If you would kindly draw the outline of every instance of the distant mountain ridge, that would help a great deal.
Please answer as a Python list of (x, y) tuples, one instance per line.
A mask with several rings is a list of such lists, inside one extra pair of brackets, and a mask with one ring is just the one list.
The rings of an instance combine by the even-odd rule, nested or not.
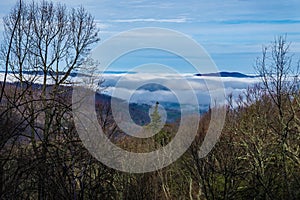
[[(257, 75), (247, 75), (240, 72), (232, 72), (220, 71), (222, 72), (210, 73), (198, 73), (193, 75), (197, 76), (201, 76), (218, 77), (226, 77), (245, 78), (251, 78), (260, 77)], [(105, 71), (101, 73), (108, 74), (136, 74), (139, 72), (135, 72), (129, 71), (131, 72), (125, 71)], [(36, 75), (44, 75), (44, 72), (40, 70), (26, 71), (27, 70), (23, 71), (23, 74)], [(69, 74), (71, 77), (82, 76), (89, 76), (79, 71), (77, 72), (72, 72)], [(67, 73), (63, 72), (58, 72), (58, 75), (64, 75)], [(48, 72), (48, 75), (53, 74), (55, 74), (55, 72)], [(5, 71), (1, 70), (0, 69), (0, 73), (5, 73)], [(12, 71), (8, 71), (9, 75), (10, 74), (14, 73)], [(96, 73), (98, 73), (97, 71)]]
[(238, 72), (226, 72), (222, 71), (224, 72), (214, 73), (206, 73), (200, 74), (202, 73), (195, 74), (195, 76), (200, 76), (217, 77), (226, 77), (243, 78), (255, 78), (260, 76), (256, 75), (248, 75)]
[[(44, 75), (44, 72), (41, 70), (34, 70), (30, 71), (26, 70), (23, 70), (22, 73), (28, 75)], [(136, 74), (136, 72), (118, 71), (104, 71), (103, 74)], [(69, 76), (73, 77), (80, 76), (90, 76), (79, 71), (74, 71), (69, 74)], [(66, 74), (66, 72), (59, 71), (57, 74), (61, 76)], [(56, 73), (57, 72), (52, 72), (50, 71), (46, 74), (49, 75), (55, 75)], [(12, 71), (8, 71), (8, 74), (14, 74), (14, 72)], [(0, 70), (0, 73), (5, 73), (5, 71), (4, 70)], [(101, 74), (101, 72), (94, 72), (97, 73)]]

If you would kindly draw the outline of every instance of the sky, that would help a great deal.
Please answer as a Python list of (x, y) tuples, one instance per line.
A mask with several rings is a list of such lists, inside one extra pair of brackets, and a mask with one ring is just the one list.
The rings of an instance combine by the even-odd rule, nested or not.
[[(77, 7), (82, 5), (94, 16), (100, 31), (100, 36), (101, 40), (99, 44), (118, 33), (136, 28), (149, 27), (157, 27), (166, 28), (181, 32), (187, 35), (199, 43), (206, 50), (213, 60), (220, 71), (237, 71), (245, 73), (255, 73), (254, 69), (255, 61), (261, 54), (262, 45), (271, 43), (276, 36), (287, 34), (287, 40), (291, 42), (291, 51), (296, 59), (300, 57), (300, 0), (278, 0), (274, 1), (260, 0), (259, 1), (253, 0), (189, 0), (185, 1), (179, 0), (168, 1), (154, 0), (123, 0), (119, 1), (105, 0), (63, 0), (59, 1), (55, 0), (53, 1), (64, 3), (69, 7)], [(172, 56), (157, 52), (136, 52), (131, 55), (125, 56), (115, 64), (115, 70), (126, 70), (131, 67), (139, 64), (143, 64), (154, 58), (156, 62), (179, 67), (183, 62), (176, 56)], [(15, 1), (0, 0), (0, 17), (7, 15), (9, 11), (14, 5)], [(0, 31), (3, 31), (2, 23)], [(182, 72), (186, 72), (183, 67)]]

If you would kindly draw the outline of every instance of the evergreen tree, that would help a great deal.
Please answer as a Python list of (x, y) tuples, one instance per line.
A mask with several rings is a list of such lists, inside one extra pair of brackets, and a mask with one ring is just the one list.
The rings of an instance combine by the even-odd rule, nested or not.
[(161, 126), (161, 117), (159, 113), (158, 108), (159, 102), (156, 102), (156, 104), (154, 108), (154, 111), (152, 112), (150, 116), (151, 118), (151, 124), (150, 122), (149, 126), (152, 132), (156, 133), (160, 130)]

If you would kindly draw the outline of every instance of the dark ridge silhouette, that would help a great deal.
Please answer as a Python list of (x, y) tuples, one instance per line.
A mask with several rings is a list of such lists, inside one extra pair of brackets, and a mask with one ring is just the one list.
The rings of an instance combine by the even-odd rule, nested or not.
[(203, 74), (199, 73), (194, 75), (197, 76), (201, 76), (216, 77), (227, 77), (242, 78), (251, 78), (260, 77), (256, 75), (248, 75), (238, 72), (220, 72), (218, 73), (205, 73)]
[[(106, 71), (102, 72), (99, 72), (99, 74), (136, 74), (136, 72), (119, 71)], [(22, 72), (23, 74), (32, 75), (44, 75), (44, 72), (41, 70), (34, 70), (26, 71), (26, 70)], [(78, 77), (87, 76), (89, 75), (83, 73), (79, 71), (75, 71), (70, 73), (70, 76), (73, 77), (80, 76)], [(46, 73), (48, 74), (46, 75), (52, 75), (56, 74), (56, 72), (52, 72), (50, 71)], [(58, 72), (58, 75), (64, 75), (67, 73), (65, 72)], [(8, 71), (9, 74), (13, 74), (15, 72), (11, 71)], [(0, 69), (0, 73), (5, 73), (5, 71), (1, 70)]]

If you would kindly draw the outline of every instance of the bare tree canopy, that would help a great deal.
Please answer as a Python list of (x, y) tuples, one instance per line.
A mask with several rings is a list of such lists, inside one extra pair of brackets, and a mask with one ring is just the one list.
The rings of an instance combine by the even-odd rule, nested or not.
[[(42, 71), (44, 74), (44, 84), (47, 84), (47, 75), (51, 76), (53, 81), (58, 85), (66, 81), (72, 70), (77, 69), (83, 62), (86, 57), (89, 53), (93, 44), (99, 41), (98, 33), (98, 29), (93, 17), (82, 7), (78, 8), (69, 9), (64, 5), (48, 1), (36, 2), (33, 1), (29, 3), (23, 1), (17, 3), (8, 16), (4, 17), (4, 39), (1, 48), (2, 59), (7, 61), (11, 70), (15, 73), (20, 81), (24, 81), (23, 71)], [(64, 75), (59, 77), (63, 72)]]

